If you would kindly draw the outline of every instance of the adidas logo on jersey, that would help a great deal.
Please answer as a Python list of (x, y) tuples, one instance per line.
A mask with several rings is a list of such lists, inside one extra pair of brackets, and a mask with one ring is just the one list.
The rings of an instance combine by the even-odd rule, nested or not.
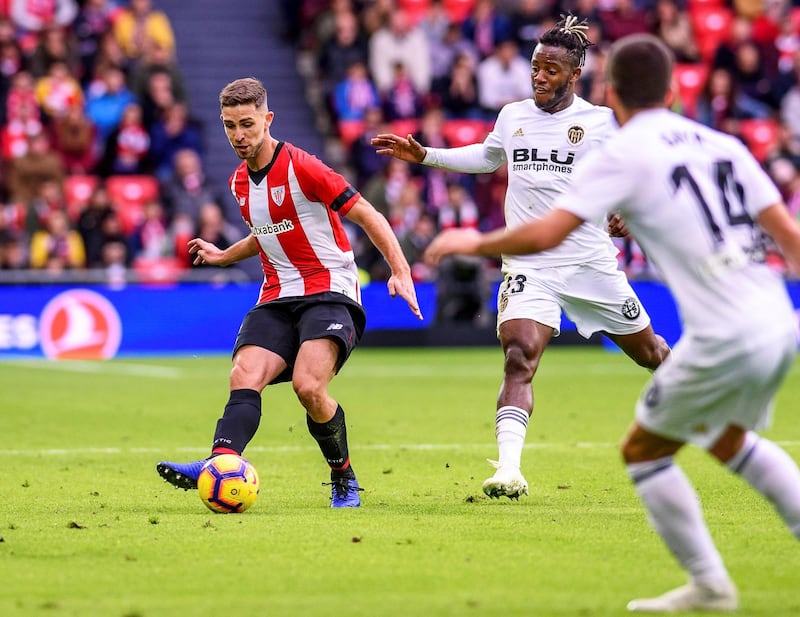
[(514, 137), (520, 137), (524, 136), (523, 132), (521, 127), (520, 127), (511, 135)]

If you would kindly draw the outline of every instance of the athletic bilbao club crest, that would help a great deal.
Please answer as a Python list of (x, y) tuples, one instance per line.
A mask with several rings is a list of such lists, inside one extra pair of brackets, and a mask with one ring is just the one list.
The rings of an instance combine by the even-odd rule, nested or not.
[(272, 199), (277, 206), (281, 206), (284, 200), (285, 196), (285, 186), (280, 186), (278, 187), (272, 187), (270, 190)]
[(46, 357), (53, 359), (81, 359), (86, 360), (107, 359), (113, 357), (118, 350), (121, 338), (121, 320), (115, 308), (105, 297), (92, 291), (81, 289), (74, 289), (62, 293), (51, 299), (42, 312), (39, 326), (42, 351)]

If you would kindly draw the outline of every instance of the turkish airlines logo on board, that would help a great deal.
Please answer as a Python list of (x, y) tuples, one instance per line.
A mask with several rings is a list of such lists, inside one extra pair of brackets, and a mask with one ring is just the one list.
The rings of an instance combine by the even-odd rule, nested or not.
[(115, 308), (106, 298), (90, 290), (75, 289), (64, 292), (54, 297), (45, 307), (41, 316), (39, 325), (41, 346), (45, 356), (54, 359), (74, 359), (91, 360), (112, 358), (118, 350), (121, 338), (121, 321)]

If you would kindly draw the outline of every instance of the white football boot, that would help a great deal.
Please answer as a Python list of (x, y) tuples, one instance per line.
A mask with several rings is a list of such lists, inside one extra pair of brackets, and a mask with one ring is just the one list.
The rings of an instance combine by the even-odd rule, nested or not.
[(633, 600), (626, 605), (628, 610), (634, 612), (676, 612), (697, 610), (702, 611), (735, 611), (738, 607), (738, 600), (736, 588), (730, 581), (723, 581), (712, 586), (692, 582), (654, 598)]
[(482, 488), (484, 493), (491, 498), (498, 498), (504, 496), (516, 500), (522, 495), (528, 495), (528, 485), (519, 468), (510, 466), (502, 466), (499, 462), (488, 459), (486, 460), (496, 468), (494, 475), (483, 482)]

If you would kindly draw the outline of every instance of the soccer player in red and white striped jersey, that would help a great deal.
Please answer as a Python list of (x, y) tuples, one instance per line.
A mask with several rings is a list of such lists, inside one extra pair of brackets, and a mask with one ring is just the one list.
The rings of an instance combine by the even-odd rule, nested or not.
[[(306, 413), (307, 424), (330, 468), (332, 507), (359, 507), (359, 488), (349, 457), (344, 410), (328, 392), (328, 386), (362, 336), (366, 320), (360, 297), (358, 271), (341, 216), (359, 225), (385, 258), (392, 271), (387, 284), (390, 295), (403, 297), (414, 314), (421, 318), (409, 265), (387, 220), (340, 175), (317, 158), (292, 145), (272, 137), (270, 129), (275, 115), (268, 108), (265, 87), (253, 77), (232, 81), (220, 93), (221, 118), (230, 144), (243, 162), (230, 177), (230, 187), (251, 234), (224, 250), (197, 237), (188, 243), (196, 264), (225, 266), (259, 255), (265, 277), (256, 306), (245, 316), (235, 343), (230, 383), (230, 397), (222, 416), (217, 422), (211, 456), (224, 453), (241, 454), (258, 429), (261, 413), (261, 393), (268, 384), (290, 381)], [(196, 488), (196, 479), (205, 460), (186, 463), (160, 462), (156, 468), (167, 481), (181, 488)]]

